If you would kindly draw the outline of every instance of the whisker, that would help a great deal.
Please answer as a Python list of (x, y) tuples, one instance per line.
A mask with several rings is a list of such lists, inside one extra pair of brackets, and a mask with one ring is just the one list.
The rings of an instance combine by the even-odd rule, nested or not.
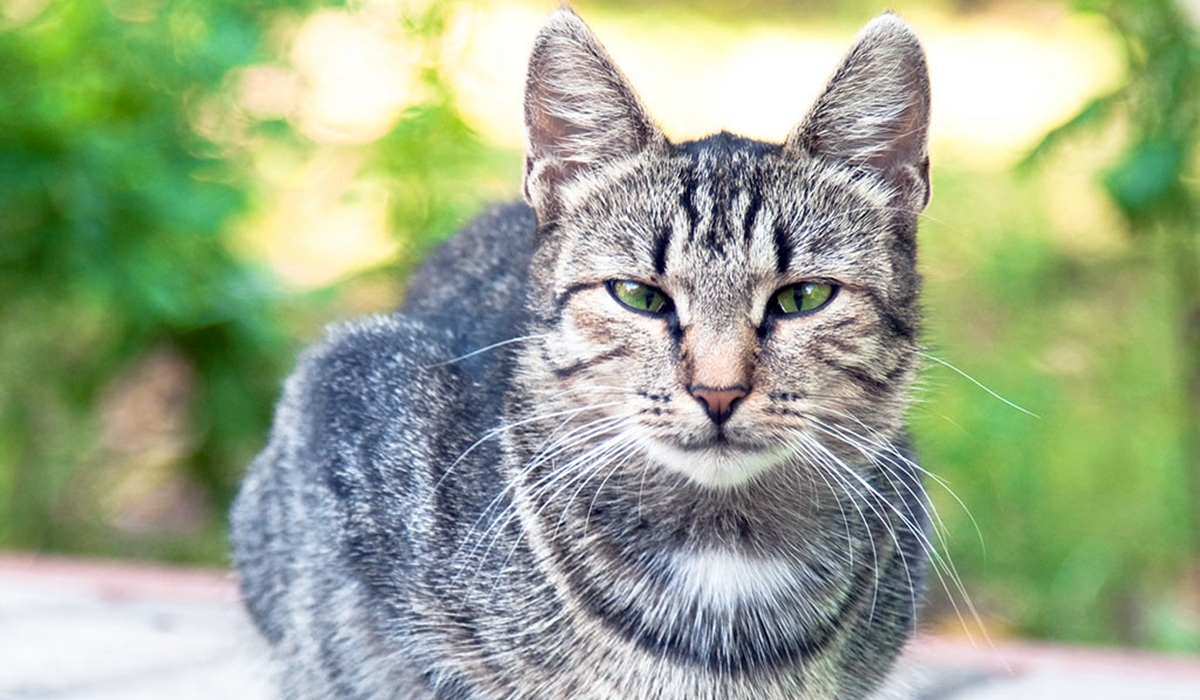
[(603, 408), (609, 408), (623, 405), (623, 402), (608, 402), (604, 403), (594, 404), (543, 414), (539, 414), (517, 421), (505, 424), (490, 430), (464, 450), (446, 469), (430, 491), (429, 499), (433, 498), (445, 481), (459, 464), (478, 447), (488, 441), (495, 438), (512, 429), (535, 422), (565, 416), (571, 417), (586, 412)]
[[(840, 491), (830, 480), (830, 475), (826, 470), (819, 467), (825, 466), (825, 458), (811, 448), (805, 439), (793, 445), (800, 450), (793, 449), (793, 454), (810, 459), (817, 463), (818, 468), (812, 470), (825, 484), (837, 504), (844, 527), (850, 566), (853, 567), (854, 561), (853, 534), (850, 527), (850, 521), (847, 515), (840, 496), (845, 491)], [(865, 516), (857, 503), (852, 497), (852, 502), (860, 517), (866, 526)], [(836, 475), (836, 470), (832, 470), (832, 475), (840, 483), (844, 482)]]
[[(544, 441), (543, 446), (527, 464), (523, 466), (519, 472), (506, 480), (506, 485), (480, 514), (468, 532), (468, 538), (483, 518), (505, 497), (522, 484), (524, 476), (545, 462), (573, 447), (591, 440), (625, 419), (625, 415), (620, 414), (613, 416), (606, 416), (577, 427), (559, 436), (548, 445)], [(552, 471), (528, 487), (536, 491), (545, 482), (554, 478), (556, 472)], [(559, 430), (573, 418), (578, 416), (576, 411), (554, 430)], [(564, 466), (569, 466), (578, 460), (587, 456), (589, 450), (575, 458)], [(504, 511), (497, 514), (497, 518), (504, 516)], [(554, 435), (553, 430), (547, 441)]]
[[(566, 481), (538, 507), (534, 513), (535, 517), (552, 504), (563, 502), (563, 512), (556, 524), (552, 538), (558, 536), (558, 530), (567, 518), (567, 510), (586, 486), (605, 466), (612, 458), (605, 453), (619, 453), (622, 461), (610, 470), (606, 480), (629, 459), (632, 451), (626, 448), (632, 443), (621, 435), (617, 434), (578, 455), (552, 474), (566, 475)], [(507, 566), (519, 543), (519, 538), (510, 549), (498, 571), (503, 571)], [(575, 482), (580, 483), (572, 496), (564, 501), (560, 499), (561, 494)], [(543, 479), (546, 488), (555, 481)], [(584, 530), (588, 525), (585, 518)], [(589, 505), (589, 518), (591, 506)]]
[[(899, 451), (893, 442), (887, 440), (875, 430), (853, 416), (847, 416), (869, 433), (875, 434), (874, 444), (881, 446), (904, 465), (929, 478), (945, 491), (960, 507), (970, 521), (976, 534), (980, 546), (983, 551), (987, 549), (982, 530), (970, 509), (952, 488), (947, 480), (932, 472), (923, 468), (920, 464), (904, 455)], [(936, 509), (930, 505), (929, 511), (939, 527), (938, 534), (942, 539), (941, 530), (945, 529), (945, 525)]]
[[(843, 488), (843, 493), (849, 496), (857, 511), (865, 529), (870, 547), (873, 566), (877, 571), (880, 563), (879, 553), (870, 523), (862, 507), (864, 504), (886, 528), (898, 550), (902, 551), (898, 537), (885, 516), (876, 505), (875, 501), (884, 499), (873, 486), (860, 478), (860, 482), (867, 488), (865, 493), (845, 477), (844, 473), (859, 477), (859, 475), (826, 447), (808, 433), (801, 433), (801, 439), (814, 459), (814, 463), (819, 469), (824, 468)], [(873, 617), (878, 598), (878, 590), (879, 580), (876, 576), (873, 582), (871, 613)]]
[[(983, 634), (988, 644), (992, 644), (981, 616), (969, 595), (955, 564), (948, 554), (943, 555), (926, 534), (912, 523), (892, 505), (892, 509), (917, 536), (920, 543), (934, 565), (933, 569), (969, 637), (973, 637), (957, 598), (961, 598), (969, 614)], [(894, 475), (886, 463), (881, 461), (877, 453), (863, 445), (873, 441), (850, 431), (850, 436), (836, 432), (829, 424), (818, 424), (818, 429), (856, 450), (872, 463), (879, 467), (883, 475), (894, 485)], [(913, 461), (904, 456), (885, 439), (883, 446), (906, 465), (915, 468), (920, 473), (928, 473)], [(940, 524), (941, 520), (932, 506), (925, 498), (918, 501), (926, 515)], [(934, 533), (942, 547), (948, 549), (942, 527), (934, 527)], [(906, 486), (910, 494), (916, 496), (911, 487)]]
[[(913, 519), (912, 515), (901, 511), (892, 500), (881, 494), (855, 470), (842, 462), (844, 468), (851, 472), (875, 494), (877, 498), (888, 504), (890, 510), (898, 517), (900, 521), (916, 538), (918, 543), (934, 565), (935, 575), (941, 577), (942, 556), (919, 523)], [(896, 478), (875, 454), (866, 450), (855, 441), (844, 436), (828, 432), (829, 425), (818, 426), (822, 431), (857, 450), (871, 463), (880, 468), (880, 472), (892, 487), (896, 487)], [(926, 520), (930, 519), (929, 507), (923, 493), (904, 482), (904, 488), (917, 503)], [(894, 531), (889, 530), (897, 547), (909, 579), (910, 589), (916, 587), (912, 580), (911, 567)], [(947, 571), (956, 584), (960, 583), (960, 578), (950, 565)], [(916, 614), (914, 589), (914, 615)]]
[(925, 352), (919, 352), (920, 355), (941, 365), (953, 371), (969, 381), (996, 399), (1009, 406), (1025, 414), (1037, 419), (1041, 418), (1039, 415), (1022, 407), (997, 393), (964, 371), (947, 361)]
[(425, 370), (441, 367), (463, 361), (489, 351), (495, 349), (515, 343), (547, 337), (550, 334), (532, 334), (503, 340), (456, 357), (421, 367)]
[(619, 461), (612, 467), (601, 481), (594, 494), (589, 504), (583, 526), (583, 531), (586, 533), (590, 520), (591, 516), (601, 492), (608, 481), (615, 473), (626, 466), (637, 451), (631, 447), (631, 443), (627, 442)]

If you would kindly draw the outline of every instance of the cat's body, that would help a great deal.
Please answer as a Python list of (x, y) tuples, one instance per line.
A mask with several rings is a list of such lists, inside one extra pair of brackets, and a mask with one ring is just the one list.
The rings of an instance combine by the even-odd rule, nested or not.
[(889, 16), (869, 26), (809, 117), (782, 146), (722, 134), (679, 146), (663, 138), (577, 17), (559, 10), (543, 30), (533, 56), (526, 102), (530, 139), (525, 205), (495, 209), (442, 247), (413, 280), (401, 314), (342, 327), (306, 356), (287, 385), (270, 443), (254, 465), (233, 512), (235, 554), (248, 607), (281, 661), (287, 698), (860, 699), (876, 688), (911, 631), (927, 562), (925, 500), (901, 423), (916, 357), (915, 218), (928, 196), (924, 148), (928, 105), (923, 59), (907, 25)]

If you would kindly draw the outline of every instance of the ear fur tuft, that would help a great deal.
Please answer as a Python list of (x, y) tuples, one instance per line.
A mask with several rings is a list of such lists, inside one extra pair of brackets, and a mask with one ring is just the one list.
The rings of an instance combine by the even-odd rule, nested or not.
[(561, 205), (564, 189), (593, 170), (633, 156), (647, 148), (666, 143), (666, 139), (650, 118), (633, 89), (586, 25), (571, 9), (565, 7), (553, 12), (536, 38), (529, 64), (525, 97), (525, 118), (527, 135), (524, 192), (526, 200), (538, 213), (541, 220), (551, 219)]
[(792, 132), (785, 143), (785, 150), (806, 152), (810, 155), (868, 170), (880, 176), (894, 188), (899, 203), (918, 211), (927, 204), (930, 192), (927, 148), (930, 111), (929, 79), (924, 53), (914, 31), (905, 21), (891, 13), (878, 16), (864, 28), (807, 116)]

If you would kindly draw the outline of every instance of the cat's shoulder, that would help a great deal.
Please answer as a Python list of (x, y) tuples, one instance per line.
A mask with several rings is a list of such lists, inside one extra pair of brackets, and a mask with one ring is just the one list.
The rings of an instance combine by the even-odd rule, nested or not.
[(358, 377), (374, 381), (385, 377), (375, 375), (397, 371), (416, 371), (426, 365), (445, 359), (451, 337), (446, 332), (402, 313), (374, 315), (352, 321), (332, 324), (326, 328), (323, 339), (304, 352), (300, 361), (300, 365), (325, 376), (332, 375)]
[(524, 203), (512, 203), (491, 208), (470, 222), (457, 234), (440, 245), (434, 253), (419, 269), (409, 283), (402, 309), (405, 314), (445, 326), (458, 326), (464, 317), (470, 317), (473, 324), (501, 319), (500, 326), (512, 327), (523, 306), (529, 265), (537, 224), (533, 210)]
[(331, 325), (322, 341), (305, 351), (285, 388), (280, 412), (304, 414), (302, 420), (324, 431), (412, 430), (422, 434), (439, 422), (455, 421), (473, 405), (477, 422), (491, 420), (483, 414), (498, 413), (499, 402), (507, 385), (511, 348), (502, 346), (481, 353), (473, 338), (458, 329), (400, 312)]
[(454, 355), (453, 334), (401, 314), (375, 316), (329, 326), (323, 339), (300, 355), (296, 371), (287, 381), (281, 409), (304, 414), (305, 421), (340, 430), (371, 424), (363, 420), (403, 410), (404, 405), (420, 399), (412, 396), (439, 376), (438, 368)]

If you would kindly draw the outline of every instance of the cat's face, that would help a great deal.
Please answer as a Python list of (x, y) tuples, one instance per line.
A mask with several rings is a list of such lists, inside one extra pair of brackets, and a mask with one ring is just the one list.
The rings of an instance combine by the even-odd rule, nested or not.
[[(890, 86), (853, 85), (838, 87), (837, 79), (785, 145), (764, 144), (723, 134), (676, 147), (661, 137), (602, 53), (575, 76), (579, 56), (558, 46), (539, 64), (537, 48), (530, 70), (531, 144), (526, 190), (539, 215), (538, 247), (531, 273), (530, 305), (541, 335), (535, 353), (526, 356), (526, 387), (537, 393), (540, 410), (567, 417), (613, 444), (610, 453), (682, 473), (696, 483), (713, 487), (736, 486), (783, 462), (837, 459), (824, 450), (862, 449), (899, 429), (915, 362), (918, 278), (915, 269), (915, 218), (928, 193), (925, 178), (923, 64), (912, 92), (890, 85), (898, 104), (867, 104)], [(867, 122), (889, 115), (903, 125), (845, 123), (865, 109)], [(585, 115), (574, 97), (590, 88)], [(863, 135), (867, 125), (876, 131), (874, 140)]]
[(897, 220), (886, 191), (875, 183), (851, 180), (850, 174), (741, 140), (719, 137), (671, 156), (631, 163), (584, 195), (563, 214), (541, 259), (549, 263), (552, 330), (543, 342), (556, 389), (577, 404), (610, 404), (600, 413), (625, 416), (620, 429), (655, 462), (706, 485), (726, 486), (740, 483), (804, 450), (805, 440), (823, 441), (827, 430), (892, 431), (898, 427), (912, 370), (916, 282), (907, 223)]

